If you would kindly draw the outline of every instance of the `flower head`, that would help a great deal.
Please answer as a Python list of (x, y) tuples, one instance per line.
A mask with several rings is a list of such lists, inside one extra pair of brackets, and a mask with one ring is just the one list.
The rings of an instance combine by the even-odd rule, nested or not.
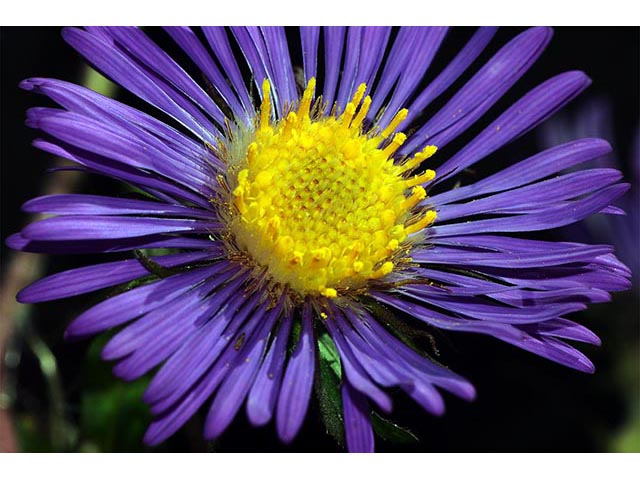
[[(79, 339), (107, 329), (120, 328), (103, 350), (104, 359), (116, 361), (114, 374), (130, 380), (158, 368), (143, 398), (156, 416), (144, 439), (154, 445), (173, 434), (206, 402), (211, 400), (204, 431), (207, 438), (220, 436), (244, 404), (251, 423), (262, 426), (274, 418), (280, 439), (289, 443), (303, 424), (317, 371), (331, 376), (340, 389), (346, 446), (354, 452), (374, 449), (371, 409), (391, 412), (390, 387), (399, 387), (431, 414), (444, 413), (443, 389), (468, 400), (476, 395), (471, 383), (405, 344), (398, 312), (438, 329), (487, 334), (581, 371), (593, 371), (593, 364), (565, 340), (599, 343), (594, 333), (564, 317), (629, 286), (629, 269), (616, 259), (610, 246), (528, 240), (519, 234), (560, 227), (603, 211), (628, 188), (614, 170), (562, 171), (610, 151), (605, 140), (581, 139), (552, 148), (460, 188), (444, 188), (447, 179), (478, 162), (549, 117), (590, 84), (583, 72), (565, 72), (539, 85), (509, 107), (463, 148), (453, 153), (445, 147), (481, 117), (521, 77), (547, 45), (552, 32), (544, 27), (527, 30), (503, 47), (434, 114), (425, 120), (423, 110), (448, 90), (488, 45), (496, 29), (480, 28), (448, 66), (424, 89), (417, 90), (447, 31), (441, 28), (400, 28), (392, 37), (390, 27), (301, 28), (302, 73), (296, 77), (283, 28), (204, 28), (201, 36), (186, 27), (165, 29), (207, 79), (208, 92), (141, 30), (130, 28), (65, 29), (64, 38), (99, 70), (157, 109), (165, 121), (66, 81), (39, 78), (23, 81), (23, 88), (47, 95), (62, 107), (30, 109), (27, 123), (49, 135), (35, 146), (78, 163), (82, 168), (132, 184), (152, 198), (146, 200), (85, 195), (56, 195), (29, 200), (24, 210), (57, 215), (34, 223), (7, 240), (14, 249), (49, 253), (135, 252), (132, 258), (70, 270), (39, 280), (18, 294), (19, 301), (38, 302), (71, 296), (130, 282), (130, 288), (90, 308), (72, 322), (65, 335)], [(241, 50), (260, 99), (254, 100), (233, 47)]]

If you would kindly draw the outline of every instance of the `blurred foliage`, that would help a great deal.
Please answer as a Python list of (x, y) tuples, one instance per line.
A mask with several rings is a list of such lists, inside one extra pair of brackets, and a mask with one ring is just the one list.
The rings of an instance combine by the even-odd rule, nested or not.
[(151, 418), (148, 406), (142, 402), (142, 396), (148, 384), (148, 379), (144, 377), (129, 384), (114, 377), (108, 364), (101, 360), (99, 353), (112, 335), (104, 334), (92, 341), (84, 367), (84, 378), (86, 382), (82, 392), (79, 429), (81, 433), (78, 446), (79, 451), (131, 452), (144, 450), (142, 439)]

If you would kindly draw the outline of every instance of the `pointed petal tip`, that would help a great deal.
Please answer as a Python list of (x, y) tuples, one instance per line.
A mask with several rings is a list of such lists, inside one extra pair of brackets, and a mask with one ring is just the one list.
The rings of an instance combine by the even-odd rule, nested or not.
[(589, 360), (588, 363), (584, 363), (580, 365), (584, 368), (580, 368), (579, 370), (585, 372), (583, 373), (594, 374), (596, 369), (594, 364)]
[(25, 287), (16, 294), (16, 299), (19, 303), (28, 304), (32, 304), (41, 302), (41, 295), (43, 292), (34, 291), (33, 287), (34, 283)]
[(151, 447), (156, 446), (166, 439), (163, 435), (159, 435), (155, 427), (155, 423), (152, 423), (147, 429), (144, 435), (143, 440), (144, 444)]

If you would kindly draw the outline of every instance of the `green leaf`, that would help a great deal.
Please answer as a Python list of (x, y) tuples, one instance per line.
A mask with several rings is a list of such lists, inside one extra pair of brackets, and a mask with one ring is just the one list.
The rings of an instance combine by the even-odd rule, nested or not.
[(291, 333), (289, 337), (288, 348), (289, 355), (292, 355), (299, 341), (301, 334), (302, 329), (301, 320), (298, 314), (293, 319), (293, 321), (291, 329)]
[(325, 426), (327, 432), (340, 446), (344, 446), (344, 425), (342, 411), (342, 399), (340, 389), (341, 367), (339, 355), (335, 346), (329, 335), (325, 332), (318, 338), (319, 358), (319, 362), (316, 374), (315, 390), (319, 405), (321, 414), (321, 418)]
[(330, 336), (325, 332), (320, 335), (318, 340), (319, 354), (321, 359), (325, 361), (331, 368), (338, 379), (341, 379), (341, 366), (340, 357), (336, 347)]
[(372, 425), (375, 432), (379, 437), (388, 442), (398, 444), (405, 444), (418, 443), (419, 441), (418, 437), (412, 433), (409, 429), (400, 426), (394, 423), (390, 420), (380, 416), (377, 412), (372, 412), (371, 417)]

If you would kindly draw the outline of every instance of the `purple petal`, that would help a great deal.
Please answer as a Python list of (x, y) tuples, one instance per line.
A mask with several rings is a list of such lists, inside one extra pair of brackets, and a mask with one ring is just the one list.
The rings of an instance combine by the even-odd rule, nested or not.
[(247, 338), (235, 360), (229, 368), (229, 373), (220, 387), (210, 408), (205, 423), (205, 438), (209, 439), (216, 438), (227, 428), (239, 410), (252, 385), (262, 363), (272, 329), (282, 310), (283, 300), (279, 306), (270, 310), (260, 319), (261, 325), (255, 334)]
[(262, 93), (261, 86), (264, 79), (268, 79), (271, 85), (273, 102), (276, 112), (280, 113), (281, 104), (279, 100), (278, 92), (274, 90), (275, 82), (271, 70), (264, 43), (262, 36), (259, 32), (257, 27), (238, 27), (231, 27), (231, 30), (240, 48), (248, 66), (258, 92)]
[(150, 170), (165, 176), (205, 196), (211, 196), (211, 171), (193, 166), (183, 156), (166, 147), (163, 142), (148, 135), (142, 138), (134, 135), (132, 128), (96, 120), (71, 112), (46, 108), (33, 108), (28, 111), (27, 125), (38, 128), (73, 147), (101, 156), (130, 167)]
[(523, 213), (539, 211), (545, 208), (561, 205), (566, 201), (588, 194), (619, 181), (623, 177), (619, 171), (611, 169), (591, 169), (583, 171), (573, 172), (547, 180), (472, 201), (464, 204), (449, 205), (438, 208), (438, 222), (445, 222), (449, 220), (480, 214)]
[(536, 305), (530, 305), (517, 308), (496, 304), (488, 299), (477, 297), (430, 295), (424, 291), (407, 286), (402, 291), (406, 297), (415, 298), (427, 304), (473, 319), (489, 322), (505, 323), (518, 325), (542, 322), (576, 311), (584, 310), (586, 306), (582, 303), (576, 302), (572, 303), (564, 302), (560, 304)]
[(81, 86), (55, 79), (37, 78), (31, 78), (20, 83), (21, 88), (48, 96), (65, 109), (105, 123), (114, 123), (141, 135), (145, 133), (163, 141), (163, 144), (181, 154), (183, 162), (204, 167), (207, 162), (218, 161), (212, 158), (209, 150), (205, 146), (155, 118), (136, 109)]
[(139, 287), (106, 300), (94, 306), (77, 317), (68, 327), (65, 333), (66, 338), (84, 337), (127, 322), (137, 317), (145, 314), (168, 303), (210, 276), (217, 273), (226, 266), (226, 262), (220, 262), (212, 266), (196, 269), (190, 272), (177, 274), (150, 284)]
[(174, 87), (197, 105), (220, 124), (223, 124), (225, 116), (218, 106), (214, 103), (206, 92), (164, 51), (159, 48), (142, 30), (132, 27), (104, 27), (103, 31), (114, 40), (114, 45), (138, 64), (147, 67), (148, 71), (153, 72)]
[(254, 381), (247, 399), (247, 416), (254, 426), (264, 425), (271, 420), (278, 398), (286, 355), (286, 349), (292, 322), (292, 315), (286, 315), (277, 331), (266, 356)]
[(455, 189), (451, 189), (439, 194), (431, 196), (429, 201), (437, 205), (443, 205), (451, 202), (506, 190), (533, 182), (554, 174), (560, 171), (603, 155), (611, 151), (611, 147), (606, 141), (599, 139), (584, 139), (562, 145), (545, 151), (519, 162), (475, 183)]
[[(161, 409), (164, 413), (149, 426), (144, 439), (146, 444), (155, 445), (162, 442), (182, 426), (202, 405), (212, 394), (229, 373), (228, 366), (234, 362), (239, 353), (230, 342), (218, 359), (195, 384), (191, 385), (186, 393), (177, 399), (165, 402), (166, 406)], [(245, 326), (246, 335), (250, 336), (257, 324), (256, 320)], [(253, 316), (262, 319), (261, 311)]]
[(550, 337), (537, 338), (529, 334), (524, 330), (511, 325), (494, 322), (487, 322), (448, 316), (413, 302), (376, 292), (373, 296), (384, 303), (395, 307), (417, 319), (446, 330), (474, 332), (493, 336), (501, 340), (566, 366), (587, 372), (593, 371), (593, 365), (583, 354), (563, 343)]
[[(149, 274), (148, 270), (136, 259), (118, 261), (78, 268), (55, 274), (38, 280), (19, 292), (17, 296), (18, 301), (24, 303), (36, 303), (74, 296), (131, 281)], [(155, 262), (165, 267), (173, 267), (188, 264), (215, 257), (217, 253), (213, 251), (184, 253), (173, 255), (149, 257)]]
[[(551, 78), (532, 90), (512, 105), (501, 115), (453, 157), (438, 168), (439, 178), (443, 178), (450, 173), (470, 166), (507, 143), (522, 135), (546, 119), (556, 111), (573, 99), (591, 83), (589, 79), (584, 73), (575, 71), (561, 74)], [(428, 140), (437, 145), (441, 137), (436, 136)]]
[(284, 27), (268, 26), (270, 27), (259, 27), (263, 37), (269, 63), (275, 80), (274, 87), (283, 106), (286, 104), (290, 105), (298, 99), (297, 91), (286, 37)]
[(418, 263), (433, 264), (468, 265), (483, 265), (510, 268), (533, 268), (577, 262), (591, 262), (595, 257), (611, 252), (612, 248), (608, 246), (591, 246), (583, 245), (555, 251), (530, 253), (514, 252), (502, 252), (498, 253), (484, 252), (471, 252), (460, 249), (443, 247), (436, 247), (424, 250), (416, 250), (412, 252), (412, 259)]
[(576, 222), (596, 213), (622, 195), (629, 189), (629, 184), (618, 184), (603, 189), (585, 198), (541, 210), (534, 213), (490, 219), (469, 221), (464, 223), (459, 223), (434, 227), (430, 229), (434, 236), (463, 235), (476, 234), (492, 232), (512, 232), (545, 230), (555, 228)]
[(368, 117), (371, 121), (382, 107), (385, 100), (399, 77), (408, 70), (409, 59), (416, 51), (425, 35), (429, 30), (422, 27), (404, 27), (400, 28), (391, 48), (388, 58), (375, 89)]
[[(217, 285), (208, 283), (204, 286), (187, 293), (177, 299), (173, 302), (149, 313), (120, 332), (106, 345), (101, 357), (108, 360), (126, 355), (113, 368), (113, 374), (129, 382), (145, 374), (172, 355), (196, 329), (196, 322), (208, 319), (218, 306), (215, 300), (203, 298)], [(133, 338), (131, 330), (140, 334)]]
[(599, 337), (587, 328), (572, 321), (560, 318), (529, 327), (534, 332), (541, 335), (557, 337), (591, 344), (598, 346), (602, 345)]
[(498, 27), (479, 27), (465, 46), (447, 66), (418, 96), (409, 107), (409, 113), (406, 120), (408, 124), (428, 105), (436, 98), (450, 87), (475, 60), (482, 52), (496, 33)]
[(436, 415), (444, 412), (444, 406), (442, 398), (432, 386), (436, 385), (449, 391), (467, 400), (472, 400), (475, 396), (475, 391), (472, 385), (462, 377), (443, 367), (436, 365), (430, 360), (421, 356), (391, 334), (383, 327), (369, 314), (362, 309), (357, 313), (346, 310), (347, 316), (351, 319), (351, 323), (361, 336), (365, 339), (375, 348), (389, 356), (398, 367), (406, 369), (414, 381), (412, 385), (402, 388), (428, 411)]
[(386, 393), (376, 386), (348, 344), (343, 334), (339, 330), (330, 315), (325, 321), (327, 329), (339, 352), (343, 371), (345, 376), (353, 387), (367, 396), (377, 404), (383, 411), (388, 412), (392, 411), (392, 403), (390, 398)]
[(201, 114), (192, 103), (178, 97), (167, 84), (159, 83), (159, 77), (152, 78), (104, 38), (75, 28), (65, 28), (62, 33), (65, 40), (89, 61), (117, 83), (157, 108), (171, 116), (202, 139), (211, 142), (215, 142), (214, 134), (219, 130)]
[(334, 312), (334, 318), (339, 329), (358, 362), (377, 384), (386, 387), (390, 387), (410, 385), (413, 382), (407, 372), (397, 367), (396, 362), (390, 361), (383, 352), (378, 351), (367, 342), (356, 332), (356, 328), (344, 318), (343, 314), (337, 309)]
[(345, 434), (346, 443), (348, 451), (354, 453), (372, 453), (374, 450), (374, 438), (373, 429), (371, 423), (368, 403), (365, 396), (363, 395), (351, 385), (349, 381), (343, 381), (341, 390), (342, 394)]
[(343, 69), (337, 101), (339, 107), (342, 111), (361, 83), (365, 83), (370, 88), (383, 58), (382, 52), (384, 52), (391, 31), (390, 27), (349, 27), (347, 37), (347, 47), (345, 55), (345, 63)]
[[(449, 27), (426, 27), (419, 30), (421, 37), (413, 48), (409, 47), (410, 55), (407, 60), (407, 66), (409, 66), (398, 78), (397, 83), (390, 100), (385, 105), (385, 110), (377, 124), (381, 128), (385, 128), (392, 119), (396, 112), (406, 104), (407, 100), (414, 92), (416, 88), (425, 75), (431, 63), (447, 33)], [(409, 123), (405, 120), (405, 124)]]
[(340, 64), (342, 56), (346, 27), (328, 26), (323, 28), (324, 36), (325, 54), (324, 63), (325, 67), (323, 88), (322, 93), (323, 99), (327, 104), (325, 113), (331, 111), (336, 93), (336, 87), (338, 83), (338, 78), (340, 71)]
[(305, 81), (305, 85), (312, 77), (316, 77), (317, 67), (317, 62), (318, 46), (320, 31), (320, 27), (310, 26), (302, 26), (300, 29), (300, 37)]
[[(246, 279), (246, 275), (239, 275), (234, 280), (227, 283), (211, 297), (215, 303), (210, 318), (197, 322), (196, 330), (158, 371), (150, 383), (143, 396), (144, 401), (151, 404), (156, 404), (161, 400), (169, 398), (168, 403), (173, 403), (197, 381), (217, 359), (230, 339), (235, 337), (238, 331), (244, 324), (248, 316), (253, 313), (258, 301), (256, 295), (246, 299), (242, 293)], [(228, 338), (223, 341), (223, 334)], [(157, 412), (163, 410), (151, 410)]]
[(208, 43), (214, 53), (216, 58), (220, 64), (224, 73), (228, 76), (232, 87), (236, 92), (242, 103), (246, 111), (251, 116), (254, 112), (253, 103), (250, 98), (244, 81), (234, 54), (231, 48), (227, 34), (224, 27), (201, 27), (204, 33)]
[(140, 237), (153, 234), (183, 232), (188, 233), (202, 233), (213, 232), (220, 229), (221, 225), (217, 222), (181, 219), (169, 219), (146, 217), (84, 216), (69, 215), (49, 218), (32, 223), (23, 229), (22, 235), (31, 240), (50, 241), (119, 239), (133, 237)]
[(100, 240), (56, 241), (55, 242), (30, 240), (18, 233), (7, 238), (6, 242), (9, 247), (18, 250), (35, 253), (66, 254), (110, 253), (128, 251), (137, 249), (166, 248), (209, 249), (212, 245), (212, 240), (183, 237), (177, 237), (158, 235), (120, 239)]
[(187, 27), (175, 27), (169, 26), (164, 28), (177, 44), (185, 51), (198, 67), (206, 76), (211, 85), (215, 88), (218, 93), (231, 109), (235, 117), (242, 120), (248, 125), (255, 112), (251, 103), (241, 105), (238, 98), (227, 83), (223, 74), (218, 68), (208, 52), (192, 30)]
[(23, 205), (23, 211), (31, 213), (46, 213), (60, 215), (116, 215), (147, 214), (179, 216), (185, 218), (215, 218), (216, 214), (211, 211), (206, 211), (177, 205), (133, 199), (81, 194), (58, 194), (39, 197), (30, 200)]
[(172, 196), (183, 199), (204, 208), (209, 208), (208, 197), (193, 192), (168, 181), (157, 175), (152, 175), (141, 170), (79, 149), (70, 145), (61, 146), (38, 138), (32, 145), (54, 155), (65, 158), (84, 166), (94, 172), (135, 185), (146, 191), (154, 192), (156, 191), (165, 192)]
[(489, 60), (474, 77), (465, 84), (448, 103), (411, 137), (403, 146), (400, 153), (407, 154), (420, 148), (426, 143), (433, 144), (442, 147), (465, 130), (479, 118), (526, 72), (542, 53), (552, 36), (552, 29), (537, 27), (525, 31), (512, 40)]
[(204, 297), (224, 283), (236, 272), (232, 270), (228, 270), (208, 279), (203, 285), (184, 294), (169, 305), (152, 311), (128, 325), (111, 338), (102, 351), (102, 359), (107, 360), (115, 360), (129, 355), (139, 350), (148, 348), (164, 341), (164, 336), (177, 326), (178, 329), (187, 331), (197, 323), (194, 319), (204, 313), (209, 318), (219, 310), (221, 301), (220, 292), (216, 292), (206, 299)]
[(302, 329), (298, 343), (287, 365), (279, 395), (276, 416), (276, 425), (279, 437), (284, 443), (290, 443), (296, 436), (302, 424), (307, 411), (314, 379), (315, 363), (315, 344), (312, 315), (310, 305), (306, 303), (302, 316)]

